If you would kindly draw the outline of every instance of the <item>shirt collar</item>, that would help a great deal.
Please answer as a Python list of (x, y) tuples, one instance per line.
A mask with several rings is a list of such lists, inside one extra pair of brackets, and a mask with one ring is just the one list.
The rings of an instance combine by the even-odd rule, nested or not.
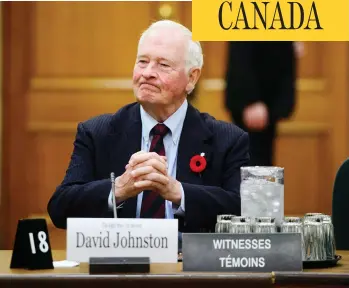
[[(163, 122), (169, 129), (171, 132), (173, 144), (177, 145), (182, 129), (188, 105), (187, 98), (175, 113), (170, 116), (167, 120)], [(145, 142), (149, 142), (150, 132), (152, 129), (158, 122), (143, 109), (142, 104), (140, 107), (140, 112), (142, 124), (142, 136)]]

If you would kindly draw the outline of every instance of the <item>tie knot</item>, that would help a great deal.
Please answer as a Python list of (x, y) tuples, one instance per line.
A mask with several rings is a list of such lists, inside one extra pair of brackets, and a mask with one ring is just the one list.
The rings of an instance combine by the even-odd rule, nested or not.
[(158, 135), (163, 137), (164, 136), (168, 133), (169, 129), (166, 125), (162, 124), (158, 124), (153, 127), (152, 131), (154, 135)]

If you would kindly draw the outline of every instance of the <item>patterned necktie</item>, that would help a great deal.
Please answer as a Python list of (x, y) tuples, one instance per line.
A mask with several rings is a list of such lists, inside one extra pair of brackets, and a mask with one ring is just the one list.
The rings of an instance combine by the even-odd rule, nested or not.
[[(165, 202), (164, 198), (162, 198), (158, 192), (150, 190), (143, 191), (143, 197), (140, 218), (165, 218)], [(165, 156), (165, 149), (163, 141), (164, 136), (168, 133), (169, 130), (167, 126), (163, 124), (157, 124), (152, 130), (153, 137), (150, 148), (149, 152), (155, 152), (161, 156)]]

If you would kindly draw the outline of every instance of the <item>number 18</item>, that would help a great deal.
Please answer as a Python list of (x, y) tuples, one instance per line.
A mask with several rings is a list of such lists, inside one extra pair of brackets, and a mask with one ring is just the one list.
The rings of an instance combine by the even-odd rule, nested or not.
[[(48, 243), (46, 241), (46, 237), (47, 239), (46, 233), (42, 231), (39, 231), (38, 236), (39, 242), (40, 240), (39, 248), (42, 253), (46, 253), (49, 249)], [(29, 237), (31, 249), (32, 254), (36, 254), (36, 250), (33, 233), (29, 233)]]

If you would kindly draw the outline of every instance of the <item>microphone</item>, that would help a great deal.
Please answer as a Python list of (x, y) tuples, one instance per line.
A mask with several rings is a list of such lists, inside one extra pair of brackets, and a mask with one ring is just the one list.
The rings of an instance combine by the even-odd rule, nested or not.
[(115, 176), (114, 172), (111, 172), (111, 180), (113, 195), (112, 199), (113, 209), (114, 218), (118, 218), (117, 215), (116, 203), (115, 194)]

